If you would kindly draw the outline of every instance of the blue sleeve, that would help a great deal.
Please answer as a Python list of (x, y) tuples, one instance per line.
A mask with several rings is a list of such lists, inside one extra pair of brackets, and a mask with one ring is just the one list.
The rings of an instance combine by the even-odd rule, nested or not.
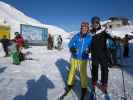
[(76, 34), (74, 37), (73, 36), (68, 45), (69, 48), (75, 47), (76, 38)]
[(90, 48), (92, 43), (92, 36), (89, 36), (89, 43), (88, 48)]
[(90, 38), (90, 47), (92, 43), (92, 35)]

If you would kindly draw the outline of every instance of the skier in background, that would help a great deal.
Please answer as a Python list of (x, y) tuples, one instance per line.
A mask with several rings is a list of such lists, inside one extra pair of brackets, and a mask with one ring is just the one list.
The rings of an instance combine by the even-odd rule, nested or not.
[(15, 32), (16, 38), (15, 36), (16, 47), (17, 45), (17, 50), (19, 54), (19, 58), (21, 62), (22, 61), (24, 60), (24, 55), (21, 50), (24, 48), (24, 40), (22, 34), (18, 33), (20, 32)]
[(12, 63), (15, 65), (20, 65), (21, 62), (20, 61), (19, 52), (17, 48), (17, 45), (15, 40), (11, 40), (10, 42), (10, 46), (8, 47), (9, 51), (9, 53), (12, 59)]
[(70, 92), (74, 85), (75, 76), (78, 69), (81, 69), (79, 70), (80, 74), (81, 85), (82, 89), (81, 92), (82, 92), (80, 100), (84, 100), (85, 96), (87, 92), (88, 81), (87, 76), (87, 61), (89, 57), (88, 56), (89, 49), (91, 45), (91, 42), (92, 38), (90, 34), (89, 33), (89, 23), (87, 22), (82, 22), (81, 25), (81, 31), (74, 36), (70, 41), (69, 43), (69, 47), (71, 55), (70, 69), (69, 71), (67, 83), (67, 87), (64, 94), (60, 97), (60, 100), (62, 100), (64, 97), (65, 96)]
[(20, 50), (24, 47), (24, 40), (22, 34), (19, 34), (19, 32), (15, 32), (15, 40), (17, 45), (17, 49), (21, 49)]
[(57, 39), (58, 43), (58, 48), (60, 51), (62, 44), (63, 41), (62, 38), (60, 34)]
[(133, 39), (133, 36), (129, 36), (127, 33), (123, 39), (123, 50), (124, 48), (123, 55), (124, 59), (125, 58), (129, 57), (129, 40)]
[(0, 41), (2, 43), (3, 49), (5, 53), (5, 57), (8, 57), (9, 56), (8, 49), (8, 48), (10, 41), (5, 34), (2, 39)]
[(48, 39), (48, 43), (47, 48), (50, 50), (54, 49), (53, 48), (53, 39), (51, 35), (49, 33)]

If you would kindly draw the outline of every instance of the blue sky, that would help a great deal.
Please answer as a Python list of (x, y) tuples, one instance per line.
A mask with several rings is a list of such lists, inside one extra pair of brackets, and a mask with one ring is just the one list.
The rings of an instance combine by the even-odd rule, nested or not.
[(27, 15), (36, 19), (42, 22), (42, 23), (55, 25), (63, 28), (67, 31), (75, 31), (79, 30), (80, 24), (83, 20), (86, 20), (90, 22), (90, 21), (92, 17), (97, 15), (97, 16), (101, 17), (102, 20), (106, 20), (107, 18), (111, 16), (115, 16), (128, 17), (129, 19), (133, 19), (133, 0), (0, 0), (12, 5), (13, 6), (23, 12)]

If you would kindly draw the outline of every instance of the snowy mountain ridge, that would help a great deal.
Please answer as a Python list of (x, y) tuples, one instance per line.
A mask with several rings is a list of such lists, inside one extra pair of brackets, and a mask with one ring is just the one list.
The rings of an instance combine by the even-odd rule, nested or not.
[[(11, 20), (13, 20), (20, 23), (25, 24), (38, 25), (38, 26), (42, 24), (42, 23), (34, 19), (32, 19), (32, 18), (27, 16), (23, 13), (13, 7), (12, 6), (1, 1), (0, 2), (0, 12), (2, 13), (0, 16), (4, 17), (6, 21), (7, 19), (9, 22), (8, 18)], [(6, 15), (8, 16), (6, 16), (2, 15), (4, 13)]]
[[(17, 31), (19, 32), (20, 30), (20, 24), (25, 24), (35, 26), (48, 28), (48, 33), (50, 34), (54, 34), (52, 35), (56, 34), (60, 34), (63, 35), (64, 38), (65, 36), (64, 37), (65, 33), (67, 34), (67, 32), (65, 30), (58, 27), (57, 26), (49, 25), (44, 24), (30, 17), (29, 17), (20, 11), (8, 4), (1, 1), (0, 2), (0, 25), (6, 24), (10, 26), (11, 26), (11, 32), (12, 34)], [(14, 37), (14, 35), (10, 36), (13, 37)]]

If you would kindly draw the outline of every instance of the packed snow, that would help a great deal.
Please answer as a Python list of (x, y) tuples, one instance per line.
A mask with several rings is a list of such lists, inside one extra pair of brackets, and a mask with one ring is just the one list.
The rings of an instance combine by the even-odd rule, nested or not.
[[(33, 60), (26, 60), (19, 65), (13, 65), (10, 57), (6, 58), (3, 57), (2, 49), (0, 49), (2, 54), (0, 58), (0, 100), (57, 100), (57, 98), (61, 95), (64, 90), (67, 78), (68, 71), (69, 69), (70, 53), (65, 42), (65, 47), (61, 51), (55, 50), (49, 50), (44, 46), (33, 46), (26, 50), (24, 51), (26, 52), (30, 52), (28, 56), (29, 58), (33, 58)], [(123, 95), (123, 88), (122, 79), (121, 68), (111, 68), (109, 74), (109, 92), (110, 100), (120, 100)], [(128, 98), (128, 100), (133, 100), (132, 91), (133, 93), (133, 66), (132, 68), (133, 62), (132, 63), (133, 57), (133, 55), (132, 57), (133, 51), (133, 44), (130, 44), (130, 58), (128, 59), (124, 59), (123, 63), (124, 67), (123, 68), (124, 72), (126, 89), (127, 93), (126, 94)], [(64, 100), (77, 100), (80, 96), (80, 83), (79, 76), (76, 77), (76, 82), (74, 90), (69, 93)], [(106, 100), (103, 95), (101, 91), (97, 89), (97, 96), (98, 100)], [(90, 73), (90, 67), (88, 64), (88, 80), (89, 84), (88, 85), (88, 89), (90, 86), (90, 80), (91, 76)], [(86, 97), (86, 100), (90, 99), (89, 98), (89, 92)]]

